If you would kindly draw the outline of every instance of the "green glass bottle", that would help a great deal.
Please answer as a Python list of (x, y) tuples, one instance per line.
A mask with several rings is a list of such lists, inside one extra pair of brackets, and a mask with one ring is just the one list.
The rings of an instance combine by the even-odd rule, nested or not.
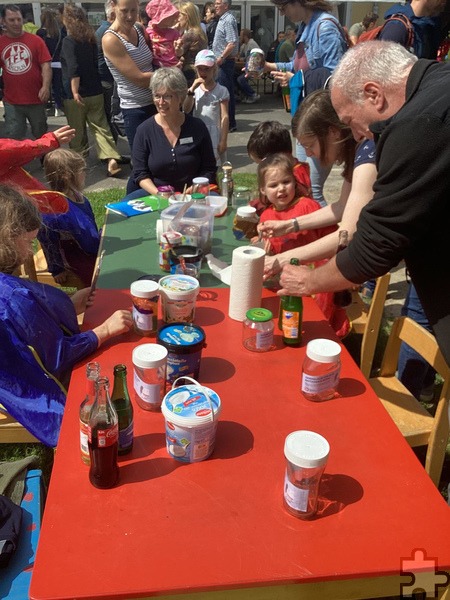
[[(282, 296), (280, 304), (279, 321), (279, 328), (282, 332), (282, 339), (284, 344), (291, 346), (299, 346), (301, 342), (302, 329), (303, 302), (301, 297), (297, 296)], [(298, 259), (292, 258), (289, 264), (298, 266), (300, 264)]]
[(113, 391), (111, 397), (111, 401), (118, 415), (119, 433), (119, 455), (123, 455), (131, 452), (133, 445), (133, 408), (128, 391), (127, 382), (127, 369), (125, 365), (119, 364), (114, 367), (114, 382)]

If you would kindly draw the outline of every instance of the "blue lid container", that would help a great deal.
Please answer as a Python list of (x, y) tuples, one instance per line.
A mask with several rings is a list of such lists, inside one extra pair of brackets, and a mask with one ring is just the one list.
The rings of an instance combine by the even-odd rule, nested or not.
[(159, 331), (157, 337), (157, 343), (163, 346), (168, 350), (167, 363), (167, 381), (172, 383), (179, 377), (187, 376), (197, 379), (199, 374), (202, 350), (206, 343), (206, 338), (204, 330), (200, 327), (196, 325), (187, 323), (173, 323), (163, 326)]

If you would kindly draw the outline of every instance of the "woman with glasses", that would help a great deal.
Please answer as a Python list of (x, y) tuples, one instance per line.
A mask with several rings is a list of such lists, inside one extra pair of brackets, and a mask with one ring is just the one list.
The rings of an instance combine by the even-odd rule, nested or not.
[(186, 184), (189, 193), (193, 178), (198, 177), (207, 177), (211, 184), (216, 184), (216, 162), (210, 136), (204, 121), (182, 112), (181, 108), (187, 95), (188, 87), (183, 73), (177, 68), (159, 68), (151, 79), (151, 89), (157, 113), (138, 127), (134, 141), (132, 155), (133, 171), (127, 186), (128, 199), (140, 197), (158, 192), (158, 187), (171, 186), (177, 192), (183, 191)]
[[(321, 88), (326, 80), (331, 74), (348, 47), (344, 31), (335, 17), (331, 15), (332, 5), (325, 0), (270, 0), (279, 10), (283, 14), (298, 25), (295, 51), (291, 61), (286, 63), (266, 63), (265, 69), (272, 72), (273, 77), (283, 86), (288, 86), (294, 74), (300, 71), (308, 72), (308, 92)], [(316, 159), (307, 159), (310, 166), (312, 190), (314, 199), (322, 206), (327, 205), (323, 194), (323, 185), (331, 169), (322, 167)], [(303, 161), (307, 160), (305, 149), (297, 143), (297, 158)]]

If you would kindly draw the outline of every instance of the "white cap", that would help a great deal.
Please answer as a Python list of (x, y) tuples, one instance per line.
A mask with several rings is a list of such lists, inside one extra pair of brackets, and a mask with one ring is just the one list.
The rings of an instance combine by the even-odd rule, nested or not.
[(321, 435), (311, 431), (301, 430), (293, 432), (286, 437), (284, 451), (286, 459), (296, 466), (303, 468), (315, 468), (325, 465), (327, 461), (330, 449), (328, 441)]
[(167, 357), (168, 351), (163, 345), (148, 343), (146, 344), (142, 344), (134, 348), (132, 354), (132, 361), (134, 365), (140, 368), (156, 368), (165, 364)]
[(339, 359), (341, 351), (341, 346), (335, 341), (327, 339), (315, 339), (308, 342), (306, 349), (306, 355), (312, 360), (322, 363), (328, 363), (337, 362)]
[(194, 185), (198, 184), (200, 185), (205, 184), (209, 184), (209, 179), (205, 177), (195, 177), (197, 178), (193, 178), (192, 182)]
[(132, 283), (130, 287), (130, 291), (131, 295), (141, 298), (151, 298), (159, 294), (159, 283), (151, 280), (139, 280)]
[(252, 216), (256, 214), (256, 208), (251, 206), (242, 206), (237, 208), (237, 212), (236, 214), (241, 217), (248, 217)]

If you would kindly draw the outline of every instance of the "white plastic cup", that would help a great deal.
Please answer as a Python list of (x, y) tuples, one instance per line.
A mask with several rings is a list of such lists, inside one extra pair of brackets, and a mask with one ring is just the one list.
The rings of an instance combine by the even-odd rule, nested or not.
[(191, 276), (178, 274), (173, 274), (162, 278), (159, 282), (162, 310), (162, 318), (165, 323), (193, 323), (195, 316), (196, 299), (200, 289), (198, 280)]

